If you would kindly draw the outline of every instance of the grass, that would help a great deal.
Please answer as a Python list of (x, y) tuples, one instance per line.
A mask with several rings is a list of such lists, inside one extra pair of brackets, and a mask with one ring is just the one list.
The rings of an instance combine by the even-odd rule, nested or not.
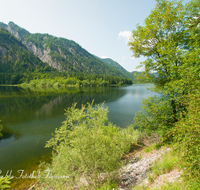
[(200, 188), (200, 184), (194, 182), (188, 181), (190, 182), (182, 181), (176, 181), (178, 182), (170, 183), (166, 183), (160, 186), (159, 190), (199, 190)]
[[(170, 172), (176, 168), (180, 168), (180, 166), (178, 162), (178, 157), (175, 153), (170, 151), (170, 152), (167, 151), (166, 153), (161, 156), (162, 157), (158, 159), (150, 169), (147, 175), (148, 177), (148, 184), (142, 184), (137, 186), (132, 189), (137, 190), (148, 190), (153, 189), (152, 187), (152, 183), (153, 185), (155, 179), (160, 175), (162, 175)], [(153, 145), (143, 150), (146, 152), (149, 152), (157, 148), (156, 144), (153, 144)], [(176, 184), (175, 184), (172, 186), (172, 184), (166, 184), (165, 182), (165, 184), (161, 186), (163, 189), (164, 190), (170, 187), (175, 188)], [(164, 146), (163, 148), (165, 148)]]
[(158, 149), (162, 146), (159, 144), (153, 143), (155, 144), (153, 144), (150, 146), (144, 149), (145, 154), (146, 153), (156, 149)]
[(174, 154), (176, 153), (170, 152), (166, 152), (166, 153), (162, 155), (162, 156), (158, 161), (154, 163), (154, 165), (150, 170), (151, 175), (153, 179), (154, 179), (158, 178), (156, 177), (163, 174), (168, 173), (174, 169), (178, 167), (179, 169), (180, 167), (178, 163), (178, 156)]

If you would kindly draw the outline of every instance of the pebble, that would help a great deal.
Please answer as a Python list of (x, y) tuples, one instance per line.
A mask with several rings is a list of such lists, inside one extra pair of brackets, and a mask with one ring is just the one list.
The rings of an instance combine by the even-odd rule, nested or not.
[(132, 187), (133, 187), (140, 183), (146, 178), (147, 178), (147, 173), (149, 169), (158, 158), (160, 158), (163, 153), (170, 150), (170, 148), (166, 148), (168, 149), (163, 150), (165, 149), (154, 150), (150, 153), (144, 153), (140, 156), (142, 156), (142, 159), (139, 159), (139, 157), (135, 156), (132, 157), (129, 164), (125, 166), (121, 169), (122, 175), (121, 173), (120, 180), (121, 182), (119, 188), (117, 189), (122, 190), (129, 190), (131, 186)]

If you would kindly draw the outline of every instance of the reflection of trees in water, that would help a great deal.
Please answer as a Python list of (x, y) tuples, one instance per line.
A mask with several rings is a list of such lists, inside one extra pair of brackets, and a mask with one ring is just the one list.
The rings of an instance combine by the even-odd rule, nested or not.
[(81, 108), (81, 105), (90, 102), (94, 99), (96, 103), (108, 102), (115, 101), (124, 95), (125, 91), (121, 90), (118, 88), (103, 87), (89, 88), (90, 87), (84, 88), (77, 88), (73, 87), (69, 88), (65, 88), (57, 89), (57, 91), (52, 91), (52, 89), (44, 88), (44, 92), (36, 88), (32, 91), (29, 89), (25, 89), (14, 87), (0, 87), (1, 96), (0, 99), (0, 118), (2, 121), (2, 123), (18, 123), (31, 120), (36, 115), (38, 119), (40, 118), (63, 115), (64, 110), (71, 106), (75, 102), (77, 102), (77, 107)]
[[(80, 108), (82, 104), (86, 104), (88, 102), (92, 102), (93, 98), (97, 104), (104, 102), (108, 102), (115, 101), (119, 98), (125, 95), (125, 91), (118, 88), (107, 88), (103, 87), (95, 88), (91, 88), (87, 87), (83, 88), (69, 88), (61, 89), (61, 91), (49, 91), (53, 89), (48, 89), (44, 92), (33, 90), (35, 91), (30, 91), (30, 89), (23, 89), (15, 87), (0, 87), (0, 118), (4, 127), (4, 135), (3, 139), (11, 138), (13, 135), (15, 139), (19, 139), (22, 134), (19, 133), (28, 133), (30, 132), (34, 134), (40, 133), (48, 135), (49, 131), (54, 131), (46, 128), (42, 129), (38, 125), (33, 126), (30, 122), (27, 127), (27, 125), (22, 125), (34, 120), (46, 119), (50, 119), (53, 117), (64, 116), (64, 109), (66, 109), (72, 105), (75, 101), (77, 103), (77, 107)], [(20, 127), (15, 128), (15, 124), (20, 124)], [(7, 125), (12, 125), (12, 127), (7, 127)]]
[(4, 125), (2, 133), (3, 133), (3, 135), (0, 140), (1, 143), (1, 140), (6, 139), (11, 139), (9, 138), (14, 137), (14, 139), (19, 139), (21, 136), (20, 132), (16, 131), (18, 132), (13, 132), (10, 128), (5, 125)]

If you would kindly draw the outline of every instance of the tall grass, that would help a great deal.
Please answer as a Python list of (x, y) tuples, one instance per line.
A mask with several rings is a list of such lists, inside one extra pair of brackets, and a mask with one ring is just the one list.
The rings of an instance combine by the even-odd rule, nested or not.
[(166, 152), (160, 159), (155, 162), (153, 166), (150, 170), (152, 178), (154, 179), (158, 176), (163, 174), (168, 173), (177, 167), (181, 167), (178, 164), (178, 156), (173, 153)]

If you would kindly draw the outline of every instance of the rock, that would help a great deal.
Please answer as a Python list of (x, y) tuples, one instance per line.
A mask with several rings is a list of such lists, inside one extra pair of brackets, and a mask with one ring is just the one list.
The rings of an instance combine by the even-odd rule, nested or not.
[(147, 173), (149, 169), (158, 158), (160, 158), (163, 153), (170, 150), (170, 148), (169, 148), (165, 150), (161, 149), (157, 150), (154, 150), (150, 153), (143, 153), (142, 155), (142, 159), (139, 158), (139, 154), (138, 156), (133, 156), (130, 160), (130, 164), (129, 164), (125, 166), (121, 169), (122, 173), (120, 177), (120, 181), (119, 189), (123, 190), (121, 189), (127, 190), (131, 188), (129, 187), (133, 187), (140, 183), (146, 178), (147, 178)]

